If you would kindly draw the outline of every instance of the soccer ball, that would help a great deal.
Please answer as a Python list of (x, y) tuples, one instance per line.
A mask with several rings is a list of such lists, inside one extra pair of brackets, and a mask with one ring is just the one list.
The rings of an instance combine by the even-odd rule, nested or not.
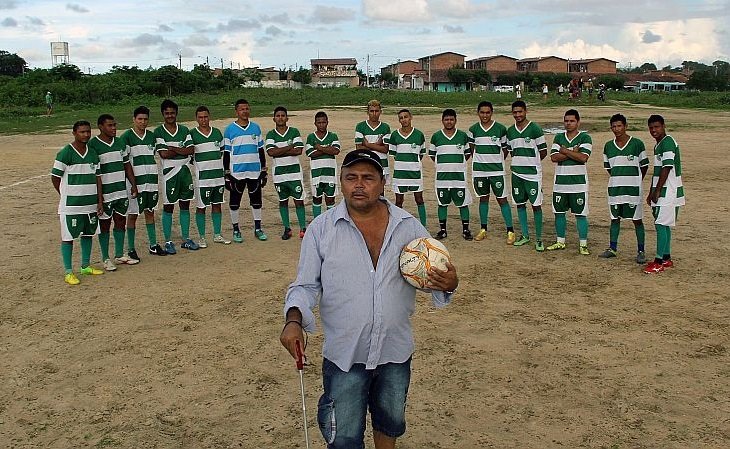
[(427, 292), (431, 290), (426, 287), (428, 279), (428, 271), (432, 266), (441, 270), (446, 270), (446, 262), (450, 262), (450, 256), (448, 251), (444, 245), (438, 240), (431, 238), (417, 238), (406, 245), (402, 250), (400, 256), (399, 265), (401, 273), (405, 280), (414, 287)]

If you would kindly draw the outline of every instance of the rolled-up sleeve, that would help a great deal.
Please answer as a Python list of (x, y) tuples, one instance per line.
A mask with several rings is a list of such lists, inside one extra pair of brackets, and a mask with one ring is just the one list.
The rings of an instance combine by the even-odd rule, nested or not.
[(321, 233), (321, 228), (314, 229), (310, 226), (302, 242), (297, 277), (289, 287), (285, 299), (284, 316), (290, 308), (295, 307), (299, 309), (302, 315), (302, 326), (308, 332), (316, 332), (316, 320), (312, 310), (317, 306), (322, 291), (321, 282), (321, 275), (322, 259), (317, 246), (320, 236), (315, 234)]

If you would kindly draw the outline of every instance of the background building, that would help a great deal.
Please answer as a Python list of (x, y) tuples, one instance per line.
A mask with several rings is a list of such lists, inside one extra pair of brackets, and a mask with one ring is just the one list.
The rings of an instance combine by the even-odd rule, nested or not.
[(337, 58), (333, 59), (311, 59), (312, 84), (321, 87), (358, 87), (360, 82), (357, 72), (357, 60), (353, 58)]

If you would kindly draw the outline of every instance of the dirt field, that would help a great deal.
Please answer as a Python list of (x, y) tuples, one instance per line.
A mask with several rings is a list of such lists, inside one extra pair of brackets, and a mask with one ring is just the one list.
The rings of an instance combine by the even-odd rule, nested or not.
[[(567, 250), (553, 254), (505, 245), (500, 211), (492, 201), (489, 239), (467, 243), (459, 237), (458, 211), (451, 207), (449, 246), (462, 281), (451, 307), (435, 311), (423, 294), (413, 319), (417, 343), (407, 417), (409, 430), (399, 442), (399, 448), (730, 448), (729, 270), (724, 256), (730, 249), (730, 232), (727, 129), (730, 113), (661, 109), (681, 147), (688, 204), (680, 214), (671, 250), (677, 267), (655, 277), (642, 274), (634, 260), (635, 238), (630, 222), (622, 225), (618, 259), (597, 259), (608, 242), (608, 219), (601, 151), (609, 137), (607, 118), (618, 110), (608, 107), (582, 108), (583, 128), (592, 132), (595, 152), (590, 161), (590, 257), (578, 255), (574, 219), (569, 219)], [(70, 131), (51, 135), (0, 136), (0, 225), (6, 250), (0, 262), (0, 448), (122, 447), (127, 448), (304, 448), (298, 375), (293, 362), (278, 342), (283, 296), (295, 273), (300, 240), (283, 241), (273, 185), (266, 187), (263, 224), (271, 239), (264, 243), (252, 239), (250, 209), (241, 208), (245, 242), (162, 258), (147, 255), (145, 229), (140, 225), (137, 240), (143, 263), (90, 279), (75, 287), (64, 285), (59, 250), (58, 197), (48, 178), (55, 152), (71, 139)], [(315, 421), (317, 399), (321, 391), (321, 334), (310, 337), (308, 352), (312, 364), (305, 373), (310, 436), (315, 449), (325, 447)], [(350, 150), (354, 124), (365, 117), (363, 109), (330, 111), (331, 127)], [(626, 106), (632, 134), (653, 147), (644, 119), (657, 108)], [(553, 166), (545, 160), (545, 242), (554, 242), (554, 221), (549, 207)], [(535, 108), (528, 116), (544, 127), (560, 126), (564, 110)], [(429, 135), (440, 127), (440, 115), (415, 115), (414, 125)], [(294, 112), (289, 123), (311, 133), (314, 111)], [(430, 230), (438, 229), (432, 181), (426, 181)], [(655, 232), (647, 210), (647, 255), (653, 255)], [(466, 128), (477, 119), (471, 112), (460, 115), (459, 128)], [(504, 123), (512, 122), (507, 110), (499, 107), (494, 116)], [(394, 127), (397, 123), (393, 108), (382, 117)], [(477, 207), (472, 205), (472, 229), (478, 229)], [(230, 235), (229, 215), (224, 211), (224, 231)], [(426, 161), (427, 179), (432, 180), (433, 165)], [(270, 130), (269, 117), (255, 119)], [(74, 262), (78, 270), (79, 246), (75, 245)], [(93, 261), (100, 262), (95, 239)], [(411, 197), (406, 208), (416, 213)], [(231, 119), (216, 121), (221, 128)]]

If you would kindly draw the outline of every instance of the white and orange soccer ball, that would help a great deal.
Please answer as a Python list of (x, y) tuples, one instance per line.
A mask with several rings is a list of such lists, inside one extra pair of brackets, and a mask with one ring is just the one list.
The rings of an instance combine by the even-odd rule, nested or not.
[(421, 290), (426, 291), (431, 291), (426, 287), (428, 280), (428, 271), (432, 266), (441, 270), (446, 270), (446, 263), (450, 261), (450, 256), (446, 247), (439, 241), (433, 238), (417, 238), (406, 245), (401, 251), (399, 265), (401, 273), (404, 278), (408, 283)]

